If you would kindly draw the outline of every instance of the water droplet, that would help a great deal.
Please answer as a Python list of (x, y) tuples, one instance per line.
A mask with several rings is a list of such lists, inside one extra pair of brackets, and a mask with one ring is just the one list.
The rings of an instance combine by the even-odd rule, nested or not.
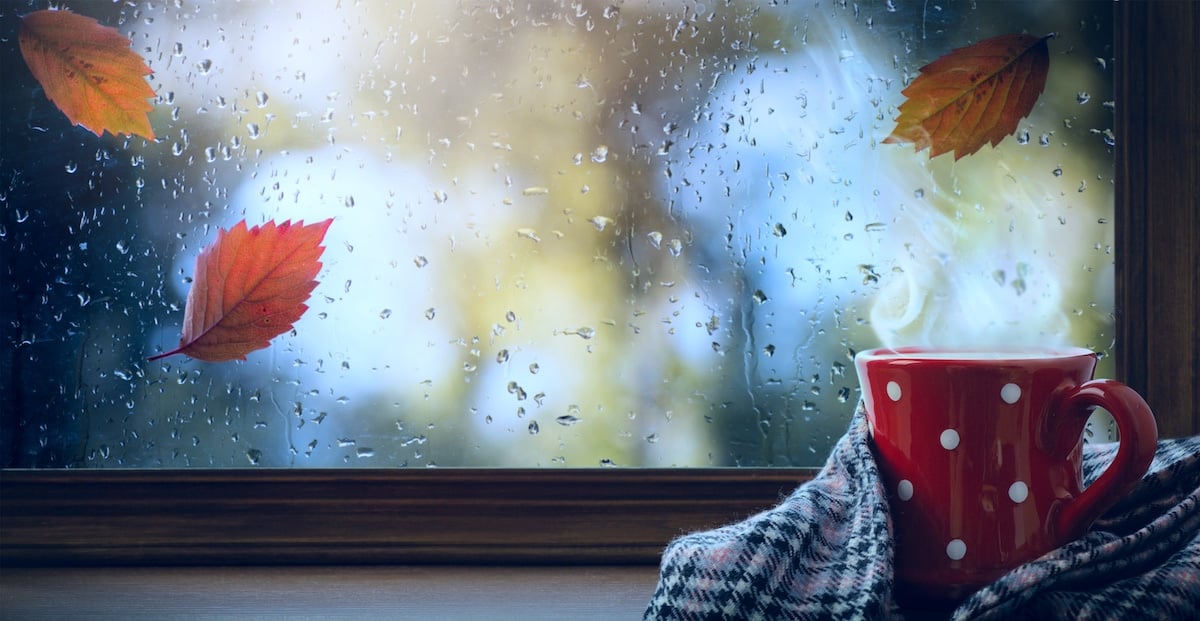
[(1057, 177), (1061, 177), (1063, 174), (1063, 170), (1061, 166), (1057, 166), (1052, 172), (1053, 176)]
[(524, 238), (529, 239), (535, 242), (540, 242), (541, 238), (534, 229), (530, 228), (518, 228), (516, 232), (518, 236)]
[(540, 186), (534, 186), (522, 189), (522, 195), (527, 196), (536, 196), (545, 195), (549, 194), (549, 188)]
[(427, 308), (424, 314), (427, 320), (431, 320), (435, 318), (436, 314), (435, 308), (431, 307)]
[(247, 127), (248, 134), (251, 139), (257, 140), (261, 134), (261, 130), (259, 125), (255, 123), (249, 123), (245, 126)]
[(645, 440), (647, 443), (654, 444), (658, 443), (659, 437), (657, 433), (652, 433), (649, 435), (645, 436)]
[(267, 104), (269, 97), (264, 91), (258, 91), (256, 94), (256, 103), (258, 108), (264, 108)]
[(217, 158), (217, 148), (209, 146), (211, 147), (205, 147), (204, 152), (206, 161), (210, 163), (214, 162)]
[(1090, 94), (1086, 92), (1082, 92), (1077, 93), (1076, 98), (1077, 102), (1082, 105), (1088, 103), (1090, 100)]
[(763, 349), (763, 353), (768, 357), (773, 357), (776, 350), (776, 347), (772, 344), (767, 344)]
[(505, 319), (510, 323), (516, 321), (516, 317), (515, 312), (510, 310), (506, 312)]
[(496, 356), (497, 363), (503, 364), (509, 360), (509, 351), (506, 349), (500, 349)]
[(787, 233), (786, 229), (782, 223), (776, 223), (773, 228), (773, 234), (778, 237), (784, 237)]
[(662, 233), (657, 231), (653, 231), (647, 234), (648, 239), (652, 246), (657, 249), (660, 248), (663, 237)]
[(571, 426), (576, 424), (582, 420), (582, 419), (570, 414), (566, 414), (560, 416), (556, 418), (556, 422), (561, 425), (566, 426)]
[(531, 363), (529, 366), (529, 372), (532, 374), (536, 374), (540, 371), (540, 366), (536, 363)]
[(668, 251), (671, 256), (676, 257), (680, 256), (682, 251), (682, 242), (677, 238), (672, 238), (667, 245)]
[(116, 243), (116, 249), (123, 255), (128, 254), (129, 250), (129, 246), (128, 242), (124, 240), (121, 240)]
[(378, 314), (381, 319), (388, 319), (392, 313), (391, 309), (385, 308)]
[(255, 466), (259, 465), (263, 454), (261, 450), (257, 449), (249, 449), (246, 454), (248, 460), (251, 466)]
[(595, 148), (591, 155), (591, 160), (596, 163), (604, 163), (606, 160), (610, 149), (605, 145), (600, 145)]
[(760, 305), (764, 303), (770, 298), (766, 295), (760, 288), (753, 293), (752, 298), (754, 302)]
[(196, 68), (202, 76), (210, 72), (213, 63), (211, 59), (204, 59), (196, 64)]
[(594, 216), (587, 221), (593, 224), (597, 231), (604, 231), (607, 226), (613, 222), (611, 218), (604, 216)]
[(531, 421), (527, 428), (529, 435), (537, 435), (540, 431), (538, 423), (535, 421)]
[(419, 255), (413, 258), (414, 265), (418, 268), (422, 268), (428, 265), (429, 261), (424, 255)]
[(887, 227), (886, 223), (878, 222), (873, 222), (865, 225), (863, 229), (867, 232), (879, 232), (886, 231)]
[(359, 447), (356, 451), (356, 456), (359, 458), (369, 458), (375, 456), (375, 452), (373, 448), (367, 447)]
[(65, 166), (65, 171), (70, 174), (76, 173), (77, 169), (77, 163), (73, 162), (68, 162)]

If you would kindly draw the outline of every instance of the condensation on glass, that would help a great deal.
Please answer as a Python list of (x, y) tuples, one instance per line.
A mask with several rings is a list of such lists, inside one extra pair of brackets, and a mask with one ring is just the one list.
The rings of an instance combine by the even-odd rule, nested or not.
[[(84, 3), (74, 9), (121, 29), (153, 69), (155, 141), (94, 135), (68, 124), (32, 80), (15, 46), (16, 15), (44, 7), (34, 2), (4, 4), (0, 249), (4, 466), (32, 467), (820, 466), (852, 416), (859, 393), (851, 355), (876, 344), (1068, 343), (1113, 352), (1112, 40), (1110, 3), (974, 2), (326, 2), (175, 2)], [(178, 356), (150, 363), (145, 358), (176, 346), (196, 254), (235, 222), (333, 219), (311, 308), (292, 330), (243, 362), (211, 364)], [(993, 34), (1054, 32), (1047, 90), (1013, 137), (960, 160), (881, 142), (893, 128), (903, 89), (925, 62)]]

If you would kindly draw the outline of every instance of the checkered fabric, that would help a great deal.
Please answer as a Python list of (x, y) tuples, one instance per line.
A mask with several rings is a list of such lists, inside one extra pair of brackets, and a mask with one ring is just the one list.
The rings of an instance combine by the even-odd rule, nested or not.
[[(682, 537), (671, 543), (663, 554), (659, 581), (644, 619), (829, 619), (833, 620), (929, 618), (929, 613), (900, 609), (893, 598), (891, 529), (885, 493), (869, 447), (865, 418), (860, 405), (847, 434), (837, 444), (823, 470), (776, 507), (735, 524)], [(1200, 619), (1200, 437), (1161, 441), (1152, 468), (1130, 495), (1101, 518), (1083, 538), (1016, 569), (937, 618), (965, 619)], [(1084, 481), (1093, 481), (1116, 454), (1115, 445), (1087, 445), (1084, 454)]]

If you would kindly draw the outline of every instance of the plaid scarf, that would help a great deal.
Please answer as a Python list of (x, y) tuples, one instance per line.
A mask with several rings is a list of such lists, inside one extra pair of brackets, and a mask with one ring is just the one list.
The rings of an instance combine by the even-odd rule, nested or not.
[[(682, 537), (669, 544), (663, 555), (658, 585), (645, 613), (645, 619), (834, 619), (884, 619), (927, 618), (930, 613), (900, 609), (893, 599), (891, 527), (885, 492), (869, 446), (866, 422), (860, 406), (847, 434), (837, 444), (823, 470), (776, 507), (735, 524)], [(936, 617), (956, 619), (1200, 619), (1200, 441), (1200, 437), (1160, 441), (1155, 459), (1138, 487), (1097, 521), (1084, 537), (1019, 567), (970, 596), (955, 609), (937, 612)], [(1090, 484), (1116, 455), (1116, 445), (1084, 445), (1083, 478)]]

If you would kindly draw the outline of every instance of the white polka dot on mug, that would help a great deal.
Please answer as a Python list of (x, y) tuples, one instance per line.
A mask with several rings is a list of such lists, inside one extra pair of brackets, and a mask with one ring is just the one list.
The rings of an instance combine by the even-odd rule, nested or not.
[(953, 539), (946, 545), (946, 555), (952, 560), (962, 560), (966, 555), (967, 547), (964, 541), (960, 539)]
[(1019, 401), (1022, 393), (1021, 389), (1016, 383), (1007, 383), (1001, 388), (1000, 395), (1003, 401), (1008, 404), (1014, 404)]
[(886, 386), (886, 391), (889, 398), (893, 401), (899, 401), (902, 396), (902, 391), (900, 385), (894, 381), (889, 381)]

